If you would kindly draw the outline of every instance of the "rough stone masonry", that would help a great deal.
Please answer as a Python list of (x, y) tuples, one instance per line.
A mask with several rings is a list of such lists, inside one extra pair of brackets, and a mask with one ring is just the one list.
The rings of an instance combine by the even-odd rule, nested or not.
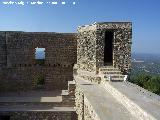
[(108, 23), (95, 23), (91, 25), (89, 25), (78, 27), (78, 36), (77, 47), (78, 45), (77, 52), (77, 64), (80, 69), (92, 72), (96, 72), (100, 67), (104, 66), (104, 53), (105, 37), (107, 40), (107, 36), (105, 36), (106, 31), (111, 31), (113, 34), (112, 47), (113, 47), (111, 52), (112, 52), (113, 55), (112, 56), (113, 61), (112, 65), (115, 67), (118, 67), (122, 72), (126, 74), (129, 73), (129, 72), (131, 68), (131, 48), (132, 28), (132, 24), (129, 22), (112, 22)]
[[(44, 77), (44, 90), (52, 90), (59, 89), (57, 90), (67, 89), (67, 84), (69, 80), (72, 80), (73, 73), (72, 70), (74, 63), (76, 63), (76, 43), (77, 45), (76, 38), (76, 34), (72, 33), (53, 33), (27, 32), (0, 32), (0, 79), (0, 91), (18, 91), (23, 90), (23, 91), (36, 89), (35, 81), (36, 77), (40, 75)], [(35, 48), (38, 48), (45, 48), (45, 56), (44, 65), (38, 65), (36, 64), (35, 55)]]
[(131, 49), (132, 27), (132, 23), (128, 22), (104, 22), (102, 23), (95, 23), (91, 25), (80, 26), (78, 29), (77, 52), (77, 63), (74, 67), (74, 78), (76, 85), (75, 95), (76, 111), (78, 115), (78, 120), (160, 120), (160, 96), (152, 93), (138, 86), (126, 81), (131, 69)]
[[(43, 120), (160, 120), (160, 97), (137, 86), (126, 81), (126, 76), (129, 75), (131, 68), (131, 50), (132, 28), (132, 22), (102, 22), (78, 27), (78, 33), (74, 33), (32, 32), (18, 32), (5, 31), (0, 32), (0, 119), (5, 120), (32, 120), (36, 119)], [(45, 48), (45, 58), (42, 60), (35, 59), (35, 48)], [(34, 94), (31, 95), (32, 91)]]

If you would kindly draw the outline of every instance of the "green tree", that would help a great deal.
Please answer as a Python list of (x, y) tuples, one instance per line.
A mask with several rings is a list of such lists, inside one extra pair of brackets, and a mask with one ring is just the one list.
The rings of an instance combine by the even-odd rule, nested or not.
[(131, 77), (130, 82), (134, 83), (140, 86), (141, 87), (142, 87), (148, 90), (157, 94), (160, 94), (160, 76), (157, 76), (144, 73), (140, 73)]

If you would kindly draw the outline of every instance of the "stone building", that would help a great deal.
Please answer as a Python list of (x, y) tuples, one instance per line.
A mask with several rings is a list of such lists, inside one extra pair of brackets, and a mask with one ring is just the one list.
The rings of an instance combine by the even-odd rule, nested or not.
[[(49, 32), (51, 33), (29, 32), (12, 32), (10, 31), (0, 32), (0, 120), (80, 120), (156, 120), (160, 119), (160, 97), (142, 88), (127, 81), (131, 68), (131, 50), (132, 28), (132, 22), (103, 22), (78, 27), (78, 33), (57, 33)], [(36, 58), (37, 53), (37, 49), (43, 50), (43, 58)]]
[[(76, 51), (77, 38), (75, 33), (57, 33), (49, 32), (51, 33), (27, 32), (20, 32), (6, 31), (4, 32), (0, 32), (0, 120), (28, 120), (39, 119), (43, 120), (45, 119), (50, 120), (54, 119), (55, 120), (59, 119), (60, 120), (66, 119), (67, 120), (76, 120), (76, 114), (74, 108), (74, 92), (75, 86), (73, 86), (71, 82), (68, 82), (73, 80), (73, 66), (76, 62)], [(43, 58), (36, 58), (37, 50), (38, 49), (44, 50), (43, 53), (44, 54)]]
[[(71, 81), (73, 77), (72, 69), (75, 62), (76, 64), (76, 34), (68, 33), (47, 33), (19, 32), (0, 32), (0, 68), (1, 73), (0, 77), (4, 79), (0, 79), (0, 91), (9, 91), (28, 90), (37, 89), (36, 82), (36, 78), (37, 80), (39, 75), (40, 76), (44, 78), (44, 82), (45, 84), (43, 86), (44, 90), (67, 89), (67, 84), (70, 79)], [(44, 48), (45, 50), (45, 56), (44, 60), (36, 60), (35, 56), (36, 54), (36, 49), (34, 49), (38, 47), (39, 48)], [(42, 64), (37, 64), (39, 63), (44, 63)]]
[(156, 120), (160, 119), (160, 114), (159, 116), (160, 108), (160, 97), (142, 88), (127, 81), (130, 72), (131, 66), (131, 50), (132, 28), (132, 24), (129, 22), (105, 22), (101, 23), (95, 23), (91, 25), (87, 25), (78, 27), (77, 54), (77, 63), (74, 67), (74, 80), (76, 84), (75, 96), (76, 112), (78, 115), (78, 120)]
[(109, 23), (95, 23), (91, 25), (82, 26), (78, 28), (78, 39), (77, 46), (78, 44), (77, 53), (78, 51), (77, 57), (77, 61), (78, 61), (77, 65), (82, 69), (93, 72), (97, 72), (100, 67), (109, 65), (112, 66), (117, 67), (125, 74), (129, 73), (129, 72), (131, 68), (131, 46), (132, 28), (132, 24), (128, 22), (111, 22)]

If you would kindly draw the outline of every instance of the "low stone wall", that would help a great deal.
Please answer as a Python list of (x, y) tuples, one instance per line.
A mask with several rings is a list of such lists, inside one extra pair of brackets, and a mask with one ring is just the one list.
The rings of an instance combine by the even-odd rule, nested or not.
[(79, 86), (80, 85), (76, 84), (75, 96), (75, 100), (76, 108), (75, 106), (76, 112), (78, 115), (78, 120), (100, 120), (97, 115), (93, 108), (92, 107), (92, 106), (86, 97), (83, 91)]
[[(138, 86), (128, 82), (121, 82), (121, 83), (120, 87), (126, 87), (126, 90), (125, 90), (122, 89), (123, 88), (116, 87), (117, 86), (109, 82), (102, 81), (102, 86), (120, 103), (127, 108), (128, 111), (134, 116), (138, 119), (141, 120), (158, 120), (159, 118), (160, 117), (158, 112), (159, 110), (158, 108), (160, 103), (159, 101), (160, 97)], [(131, 92), (129, 93), (126, 92), (126, 91), (127, 90)], [(150, 107), (146, 107), (147, 103), (149, 106)], [(127, 87), (129, 87), (133, 90), (128, 90), (130, 89)], [(135, 95), (133, 96), (131, 96), (127, 94)], [(122, 90), (120, 90), (121, 88)]]
[(100, 120), (97, 115), (92, 106), (86, 97), (84, 97), (84, 120)]
[(80, 69), (76, 70), (76, 74), (77, 73), (79, 77), (83, 78), (85, 80), (92, 81), (90, 82), (98, 83), (98, 85), (101, 81), (101, 79), (98, 74), (96, 74), (93, 72), (86, 71), (84, 70), (78, 70)]
[(76, 108), (75, 106), (76, 112), (78, 115), (78, 120), (84, 120), (84, 96), (83, 92), (78, 86), (78, 84), (76, 84), (75, 97), (75, 102)]

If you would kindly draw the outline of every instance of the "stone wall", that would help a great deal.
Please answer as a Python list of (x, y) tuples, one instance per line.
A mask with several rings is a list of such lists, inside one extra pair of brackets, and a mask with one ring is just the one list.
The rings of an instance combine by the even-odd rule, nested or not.
[(112, 22), (110, 23), (97, 23), (97, 42), (96, 51), (97, 68), (104, 66), (104, 49), (105, 31), (108, 30), (112, 30), (114, 34), (113, 39), (113, 65), (114, 67), (118, 67), (124, 74), (128, 74), (130, 72), (131, 66), (131, 48), (132, 30), (132, 24), (129, 22)]
[[(0, 89), (1, 91), (24, 90), (29, 90), (37, 88), (34, 84), (34, 80), (35, 76), (39, 75), (43, 75), (45, 79), (45, 82), (44, 89), (48, 90), (61, 89), (67, 89), (67, 81), (72, 80), (73, 74), (73, 66), (75, 62), (76, 64), (77, 39), (76, 34), (70, 33), (44, 33), (24, 32), (0, 32), (0, 54), (0, 68)], [(36, 65), (35, 54), (35, 48), (45, 48), (45, 62), (43, 66)]]
[(78, 120), (84, 120), (84, 96), (83, 92), (78, 85), (79, 84), (76, 84), (75, 95), (75, 104), (76, 108), (75, 106), (76, 112), (78, 115)]
[(5, 41), (6, 36), (5, 32), (0, 32), (0, 70), (3, 69), (1, 68), (5, 66), (7, 61), (6, 60), (6, 39)]
[(84, 120), (100, 120), (97, 115), (97, 114), (94, 110), (92, 106), (86, 97), (84, 97)]
[(79, 69), (88, 71), (93, 72), (97, 72), (100, 67), (104, 66), (104, 53), (105, 37), (105, 33), (108, 29), (109, 30), (113, 31), (113, 65), (114, 67), (118, 67), (124, 74), (128, 74), (131, 68), (131, 44), (132, 30), (132, 26), (130, 22), (111, 22), (107, 23), (95, 23), (91, 25), (82, 26), (78, 28), (78, 32), (77, 51), (77, 65)]
[(29, 112), (1, 112), (0, 117), (0, 118), (4, 116), (9, 116), (10, 118), (10, 120), (77, 120), (77, 116), (75, 112), (71, 111), (63, 111), (65, 112), (61, 111), (37, 111), (38, 112), (34, 111), (35, 112), (31, 111)]
[(96, 48), (95, 50), (96, 44), (96, 25), (89, 26), (87, 25), (88, 26), (83, 26), (78, 28), (78, 32), (77, 49), (77, 62), (78, 68), (84, 70), (89, 71), (93, 72), (91, 71), (96, 71)]
[(94, 110), (94, 109), (88, 100), (84, 93), (82, 87), (81, 89), (78, 83), (76, 84), (75, 97), (75, 106), (76, 112), (78, 115), (78, 120), (100, 120), (97, 114)]

